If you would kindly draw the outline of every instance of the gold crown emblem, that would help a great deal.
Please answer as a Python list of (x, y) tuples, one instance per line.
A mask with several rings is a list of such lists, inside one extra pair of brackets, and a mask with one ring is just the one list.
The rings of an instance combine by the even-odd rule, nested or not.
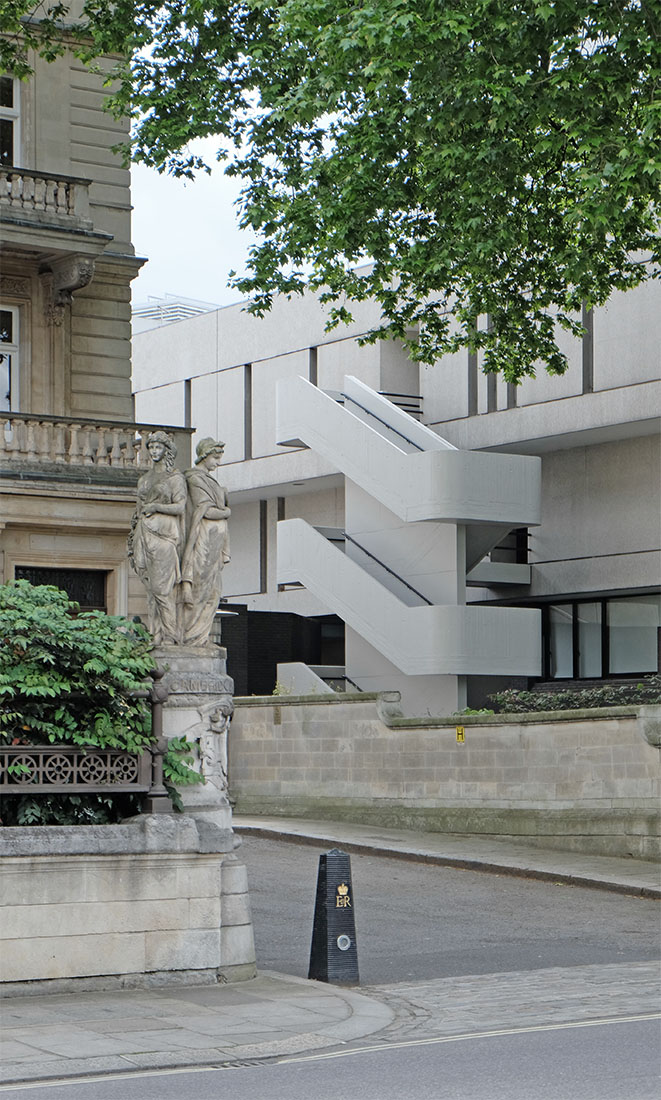
[(337, 886), (337, 893), (341, 896), (347, 895), (349, 890), (348, 886), (344, 883)]

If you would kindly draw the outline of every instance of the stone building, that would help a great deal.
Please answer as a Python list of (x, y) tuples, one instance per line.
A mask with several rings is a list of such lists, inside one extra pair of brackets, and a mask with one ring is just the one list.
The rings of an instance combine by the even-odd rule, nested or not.
[[(356, 306), (353, 325), (326, 334), (324, 309), (315, 296), (276, 301), (270, 314), (259, 320), (232, 306), (138, 334), (134, 339), (134, 385), (138, 410), (194, 425), (198, 433), (227, 441), (220, 477), (231, 493), (232, 560), (224, 572), (224, 595), (235, 616), (222, 620), (238, 693), (270, 693), (276, 678), (288, 676), (295, 690), (324, 690), (319, 679), (364, 689), (399, 688), (409, 693), (408, 711), (435, 713), (438, 694), (411, 661), (412, 641), (424, 635), (421, 658), (432, 649), (439, 659), (430, 673), (453, 687), (446, 700), (483, 706), (487, 693), (502, 686), (638, 677), (659, 669), (661, 538), (659, 498), (661, 381), (661, 288), (654, 282), (611, 300), (585, 317), (586, 335), (582, 340), (562, 336), (571, 366), (562, 378), (539, 374), (516, 388), (481, 372), (478, 359), (463, 352), (429, 367), (412, 364), (400, 346), (386, 343), (360, 346), (357, 338), (379, 320), (374, 303)], [(412, 450), (401, 438), (421, 431), (416, 450), (458, 449), (461, 456), (493, 456), (493, 477), (499, 460), (524, 458), (541, 468), (538, 502), (530, 495), (518, 512), (511, 499), (501, 515), (468, 516), (452, 505), (443, 516), (420, 513), (403, 520), (391, 491), (395, 452)], [(490, 537), (479, 541), (479, 522), (491, 524)], [(412, 500), (421, 488), (415, 475), (408, 480)], [(496, 612), (517, 610), (520, 619), (497, 618)], [(455, 537), (464, 524), (464, 546)], [(469, 619), (476, 628), (466, 643)]]
[[(99, 607), (114, 613), (140, 613), (144, 607), (143, 588), (127, 567), (126, 537), (134, 505), (137, 477), (146, 453), (140, 425), (136, 424), (130, 377), (130, 285), (142, 263), (131, 245), (129, 173), (112, 147), (125, 136), (126, 126), (102, 109), (106, 93), (100, 79), (68, 53), (51, 63), (36, 60), (34, 76), (24, 82), (0, 75), (0, 226), (2, 250), (0, 276), (0, 582), (20, 577), (65, 588), (84, 607)], [(185, 467), (189, 458), (189, 433), (178, 432), (179, 460)]]

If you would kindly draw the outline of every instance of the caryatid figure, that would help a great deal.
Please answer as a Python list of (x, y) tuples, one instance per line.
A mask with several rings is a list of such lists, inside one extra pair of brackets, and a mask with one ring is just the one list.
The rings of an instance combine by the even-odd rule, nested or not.
[(180, 560), (184, 539), (184, 523), (187, 495), (186, 481), (182, 473), (174, 467), (176, 447), (169, 435), (161, 430), (149, 435), (147, 446), (152, 462), (152, 468), (139, 479), (137, 490), (137, 506), (133, 517), (129, 539), (129, 560), (147, 590), (148, 625), (155, 644), (177, 644), (180, 640), (178, 621), (179, 584), (181, 579)]
[(187, 538), (181, 566), (183, 637), (184, 644), (201, 646), (207, 643), (219, 603), (222, 589), (222, 569), (230, 559), (228, 521), (231, 511), (227, 504), (227, 491), (214, 479), (213, 472), (222, 462), (224, 443), (206, 437), (197, 444), (195, 466), (185, 473), (188, 490), (187, 519)]

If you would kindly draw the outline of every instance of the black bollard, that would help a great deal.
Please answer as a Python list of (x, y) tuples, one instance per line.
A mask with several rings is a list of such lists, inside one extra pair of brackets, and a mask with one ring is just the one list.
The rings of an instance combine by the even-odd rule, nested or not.
[(309, 971), (308, 978), (336, 984), (359, 984), (359, 979), (355, 925), (354, 902), (349, 854), (336, 849), (320, 855)]

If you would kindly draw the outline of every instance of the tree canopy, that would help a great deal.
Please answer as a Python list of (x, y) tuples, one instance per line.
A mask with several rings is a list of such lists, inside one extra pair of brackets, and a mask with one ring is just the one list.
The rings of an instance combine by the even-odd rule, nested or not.
[[(580, 335), (580, 307), (602, 305), (614, 290), (626, 290), (660, 274), (659, 219), (661, 179), (661, 7), (658, 0), (175, 0), (86, 0), (80, 24), (88, 38), (79, 53), (121, 55), (110, 100), (113, 111), (130, 115), (134, 126), (127, 154), (160, 170), (190, 176), (205, 165), (188, 147), (192, 139), (214, 135), (227, 171), (243, 178), (239, 218), (258, 233), (246, 276), (234, 280), (258, 314), (268, 309), (275, 294), (319, 289), (330, 308), (331, 325), (349, 319), (352, 302), (374, 298), (381, 306), (382, 323), (370, 336), (407, 340), (415, 357), (428, 362), (459, 348), (482, 349), (483, 366), (515, 383), (541, 366), (561, 374), (567, 364), (555, 341), (556, 325)], [(10, 0), (14, 19), (44, 11), (30, 0)], [(4, 65), (18, 64), (15, 40), (5, 39)], [(39, 47), (53, 50), (53, 21)], [(67, 2), (55, 8), (55, 22), (66, 15)]]

